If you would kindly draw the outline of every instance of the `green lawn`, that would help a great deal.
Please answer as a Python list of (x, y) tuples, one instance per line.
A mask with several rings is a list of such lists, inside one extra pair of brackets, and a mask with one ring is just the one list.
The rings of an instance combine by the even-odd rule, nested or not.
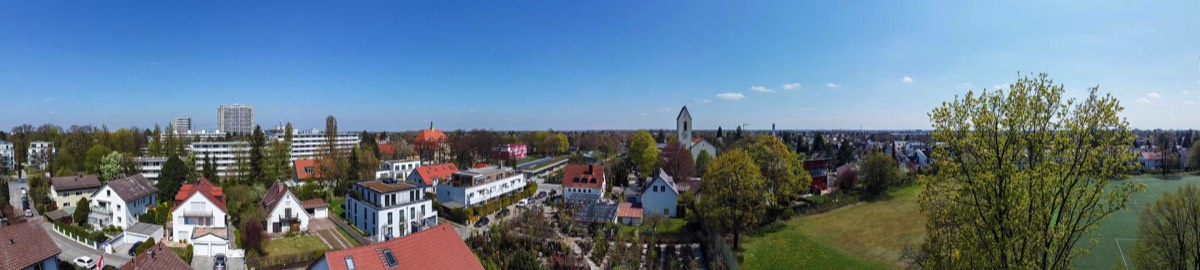
[(906, 266), (899, 260), (901, 249), (907, 245), (919, 245), (924, 238), (925, 217), (920, 212), (916, 200), (921, 187), (913, 186), (893, 192), (888, 200), (860, 203), (817, 215), (797, 217), (768, 229), (764, 233), (743, 238), (742, 266), (746, 269), (901, 269)]
[(534, 155), (528, 155), (527, 157), (520, 159), (514, 163), (518, 165), (542, 158), (542, 156)]
[(264, 249), (267, 254), (273, 256), (291, 254), (312, 252), (316, 251), (323, 252), (328, 249), (325, 243), (317, 236), (307, 235), (309, 236), (300, 236), (275, 239), (268, 241)]
[(328, 202), (332, 212), (339, 217), (343, 217), (345, 211), (342, 207), (345, 203), (345, 197), (335, 197)]
[[(680, 218), (670, 218), (661, 222), (655, 226), (657, 230), (656, 231), (658, 235), (663, 236), (673, 235), (677, 234), (683, 230), (687, 223), (686, 219)], [(621, 235), (630, 237), (633, 236), (634, 232), (642, 228), (639, 227), (623, 225), (619, 225), (619, 232)], [(649, 226), (646, 223), (642, 225)]]
[[(1098, 228), (1093, 232), (1099, 234), (1098, 242), (1090, 248), (1091, 254), (1081, 256), (1073, 262), (1074, 269), (1113, 269), (1125, 265), (1123, 260), (1129, 260), (1128, 255), (1138, 236), (1138, 220), (1142, 209), (1151, 204), (1166, 192), (1173, 192), (1180, 187), (1187, 184), (1200, 185), (1200, 177), (1194, 176), (1173, 177), (1169, 179), (1164, 179), (1157, 176), (1144, 175), (1132, 177), (1126, 181), (1131, 181), (1145, 185), (1145, 191), (1134, 194), (1126, 210), (1114, 213), (1100, 222)], [(1083, 239), (1076, 247), (1086, 247), (1090, 244), (1088, 239)], [(1124, 181), (1114, 181), (1110, 186), (1124, 184)]]

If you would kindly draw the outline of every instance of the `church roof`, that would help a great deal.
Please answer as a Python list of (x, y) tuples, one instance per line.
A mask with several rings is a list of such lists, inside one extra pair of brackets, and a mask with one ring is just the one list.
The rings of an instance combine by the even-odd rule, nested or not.
[(678, 116), (677, 115), (677, 120), (681, 119), (684, 115), (687, 115), (689, 119), (691, 117), (686, 106), (684, 106), (681, 110)]

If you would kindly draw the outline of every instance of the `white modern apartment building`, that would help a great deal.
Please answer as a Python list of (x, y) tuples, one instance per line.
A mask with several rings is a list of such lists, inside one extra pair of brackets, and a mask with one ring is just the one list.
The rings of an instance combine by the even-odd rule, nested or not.
[(516, 171), (511, 168), (505, 168), (493, 166), (467, 170), (454, 173), (448, 181), (438, 183), (436, 187), (437, 198), (442, 204), (452, 208), (463, 207), (468, 207), (481, 204), (506, 194), (521, 190), (527, 185), (525, 174)]
[(364, 231), (366, 235), (376, 241), (381, 242), (411, 234), (437, 225), (437, 211), (433, 207), (432, 200), (426, 196), (419, 187), (400, 181), (390, 179), (359, 182), (355, 183), (351, 186), (352, 194), (357, 194), (346, 197), (346, 205), (345, 220), (352, 225)]
[(222, 132), (237, 134), (248, 134), (252, 133), (254, 125), (254, 107), (250, 105), (230, 104), (227, 104), (218, 106), (218, 130)]
[(192, 122), (190, 117), (177, 117), (172, 120), (170, 128), (171, 132), (176, 134), (189, 133), (192, 129)]
[(168, 158), (162, 157), (135, 157), (135, 161), (138, 162), (140, 170), (140, 174), (147, 179), (155, 183), (156, 184), (160, 174), (163, 166)]
[(1, 140), (0, 141), (0, 167), (11, 169), (15, 169), (15, 149), (13, 143)]
[(27, 160), (28, 166), (41, 170), (45, 170), (51, 158), (55, 152), (54, 143), (42, 141), (35, 141), (30, 143), (28, 150)]
[(388, 178), (400, 180), (407, 179), (414, 171), (418, 167), (420, 167), (420, 160), (414, 159), (410, 159), (406, 160), (392, 160), (381, 162), (380, 168), (375, 171), (375, 179), (381, 179)]
[(123, 229), (127, 229), (138, 221), (138, 217), (146, 212), (159, 202), (156, 195), (157, 189), (151, 182), (141, 175), (136, 175), (126, 178), (108, 181), (99, 189), (91, 194), (90, 209), (87, 223), (98, 229), (112, 225)]
[[(325, 150), (327, 143), (326, 132), (315, 129), (309, 130), (293, 130), (291, 145), (291, 160), (304, 159), (311, 159), (317, 157)], [(344, 153), (349, 153), (353, 147), (359, 144), (360, 138), (358, 133), (350, 132), (341, 132), (336, 135), (335, 142), (336, 149)], [(278, 141), (282, 141), (286, 139), (284, 131), (271, 133), (271, 138)]]
[(225, 177), (231, 175), (236, 172), (236, 160), (239, 155), (246, 155), (247, 161), (249, 157), (249, 143), (242, 141), (232, 141), (230, 142), (193, 142), (188, 146), (188, 150), (195, 156), (197, 171), (202, 171), (206, 155), (216, 164), (216, 169), (218, 176)]

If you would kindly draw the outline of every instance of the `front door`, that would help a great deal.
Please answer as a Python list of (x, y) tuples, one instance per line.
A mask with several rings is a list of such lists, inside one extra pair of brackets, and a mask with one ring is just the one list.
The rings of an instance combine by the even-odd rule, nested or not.
[(274, 225), (273, 232), (276, 233), (280, 233), (281, 231), (282, 226), (282, 222), (275, 222)]

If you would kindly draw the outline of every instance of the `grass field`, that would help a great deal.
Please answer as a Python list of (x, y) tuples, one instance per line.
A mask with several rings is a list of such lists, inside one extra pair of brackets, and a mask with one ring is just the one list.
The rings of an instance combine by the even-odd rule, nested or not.
[(290, 254), (311, 252), (316, 251), (324, 252), (328, 249), (322, 240), (316, 236), (300, 236), (274, 239), (267, 242), (263, 250), (269, 255), (276, 256)]
[(893, 192), (891, 198), (873, 202), (860, 203), (818, 215), (798, 217), (768, 229), (766, 233), (744, 238), (743, 243), (743, 260), (741, 264), (745, 269), (902, 269), (905, 265), (899, 261), (900, 252), (905, 245), (918, 245), (923, 239), (925, 218), (920, 212), (916, 200), (921, 188), (915, 186)]
[[(687, 224), (687, 220), (680, 218), (671, 218), (661, 221), (656, 227), (656, 233), (661, 236), (671, 236), (680, 233)], [(619, 225), (619, 234), (628, 237), (632, 237), (637, 230), (641, 229), (640, 227), (630, 226), (621, 224), (623, 225)], [(648, 226), (648, 225), (642, 224)]]
[[(1187, 184), (1200, 185), (1200, 177), (1192, 176), (1173, 177), (1169, 179), (1165, 179), (1158, 176), (1143, 176), (1132, 177), (1128, 180), (1145, 185), (1145, 191), (1134, 194), (1127, 210), (1114, 213), (1099, 223), (1099, 227), (1094, 232), (1099, 234), (1099, 240), (1096, 245), (1091, 247), (1091, 254), (1082, 256), (1074, 261), (1074, 268), (1081, 269), (1115, 269), (1119, 266), (1123, 266), (1130, 250), (1138, 237), (1138, 218), (1142, 209), (1151, 204), (1166, 192), (1173, 192), (1178, 188)], [(1087, 247), (1087, 238), (1076, 246)], [(1124, 184), (1118, 181), (1111, 185)]]

